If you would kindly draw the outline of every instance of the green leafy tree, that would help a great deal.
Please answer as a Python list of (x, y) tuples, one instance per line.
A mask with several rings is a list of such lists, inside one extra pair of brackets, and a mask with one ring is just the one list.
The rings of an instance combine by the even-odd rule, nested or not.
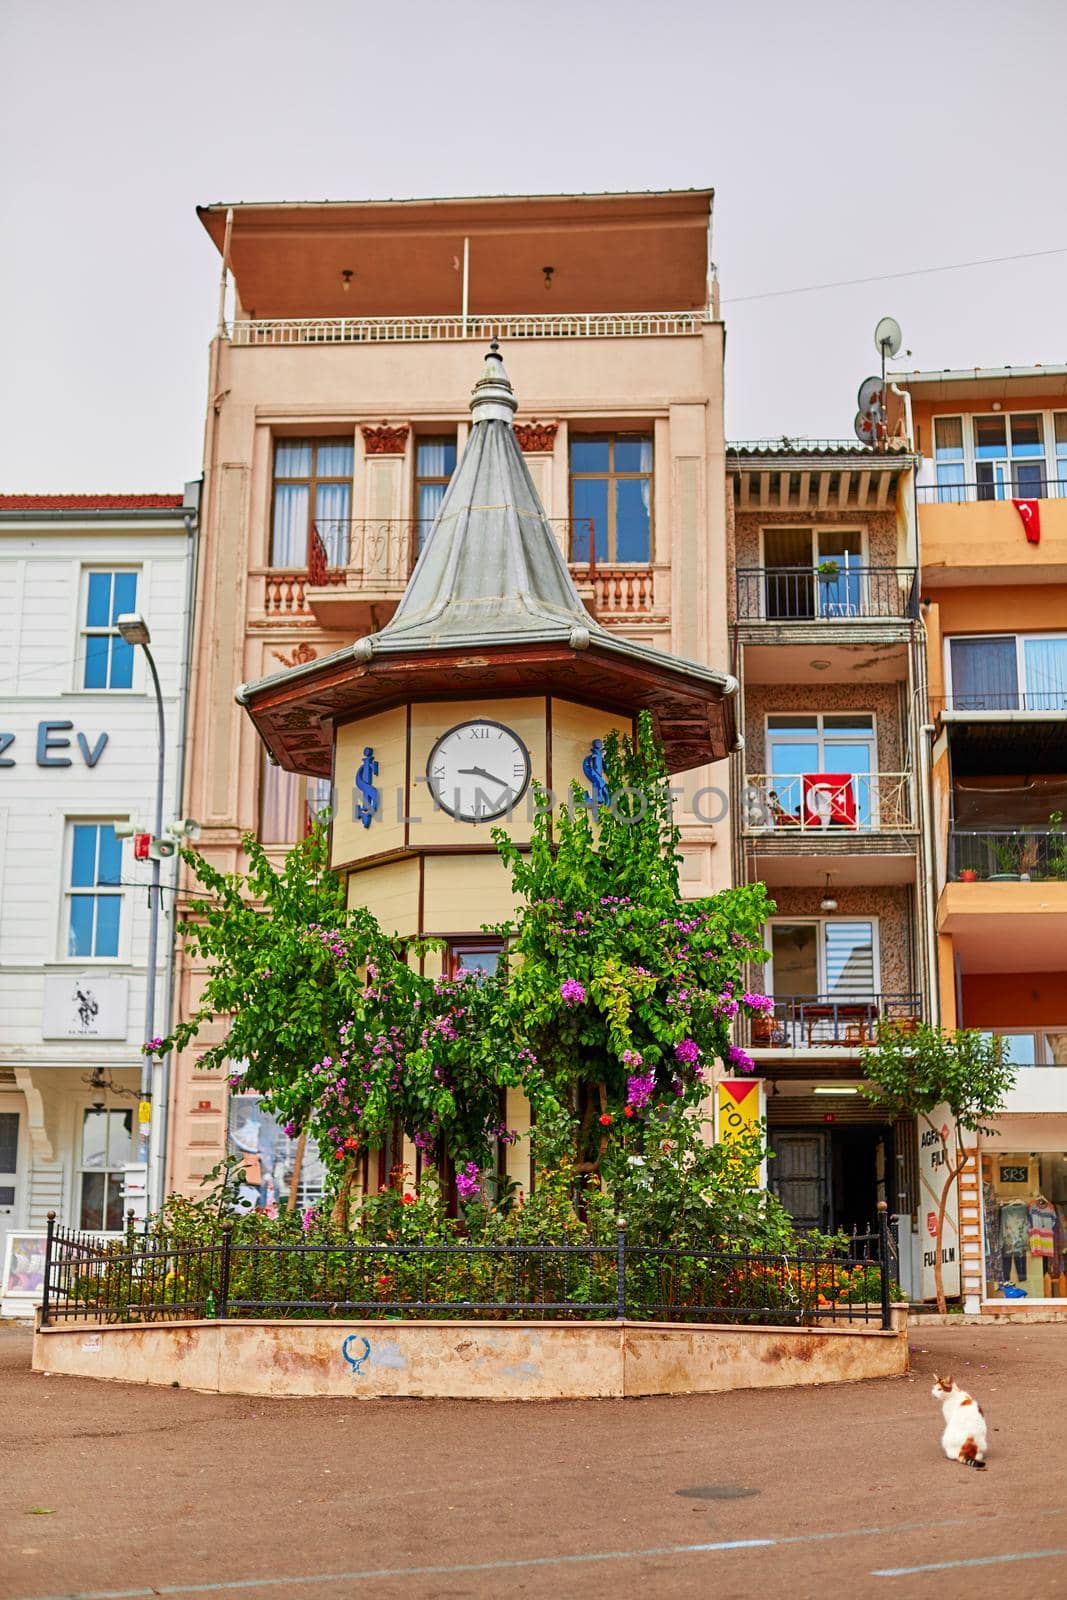
[(506, 997), (516, 1026), (521, 1026), (556, 1102), (577, 1112), (574, 1159), (578, 1171), (600, 1172), (617, 1120), (643, 1122), (665, 1101), (695, 1107), (705, 1099), (716, 1057), (738, 1071), (752, 1070), (752, 1061), (731, 1042), (731, 1024), (739, 1013), (765, 1011), (771, 1003), (762, 995), (745, 993), (744, 976), (748, 964), (765, 960), (760, 934), (770, 907), (762, 884), (695, 901), (682, 898), (679, 881), (679, 841), (663, 758), (646, 713), (633, 740), (613, 735), (605, 742), (605, 780), (613, 803), (593, 811), (578, 785), (554, 815), (539, 807), (529, 851), (520, 850), (501, 829), (493, 835), (510, 872), (520, 909), (514, 922), (500, 930), (511, 942), (511, 974)]
[[(883, 1028), (877, 1044), (865, 1053), (866, 1096), (892, 1116), (915, 1116), (939, 1139), (941, 1146), (940, 1172), (942, 1185), (936, 1220), (934, 1277), (938, 1309), (943, 1313), (947, 1307), (943, 1281), (942, 1244), (945, 1216), (952, 1189), (967, 1162), (963, 1133), (989, 1133), (988, 1122), (996, 1116), (1015, 1080), (1016, 1068), (1005, 1059), (1002, 1039), (972, 1030), (952, 1031), (926, 1025), (910, 1030)], [(932, 1113), (946, 1105), (952, 1125), (939, 1126)]]

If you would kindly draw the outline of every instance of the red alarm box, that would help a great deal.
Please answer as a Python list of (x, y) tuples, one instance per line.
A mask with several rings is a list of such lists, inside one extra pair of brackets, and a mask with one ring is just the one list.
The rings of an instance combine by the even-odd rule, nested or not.
[(148, 860), (150, 853), (151, 835), (147, 833), (136, 833), (134, 837), (134, 858), (138, 860)]

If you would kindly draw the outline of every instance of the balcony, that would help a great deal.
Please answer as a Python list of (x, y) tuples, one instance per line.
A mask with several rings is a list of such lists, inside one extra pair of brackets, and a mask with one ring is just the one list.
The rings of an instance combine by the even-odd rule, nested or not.
[(843, 995), (839, 993), (799, 996), (774, 996), (774, 1013), (748, 1019), (746, 1043), (753, 1049), (770, 1051), (855, 1050), (876, 1043), (881, 1030), (887, 1027), (911, 1031), (921, 1018), (921, 996), (916, 993)]
[(935, 588), (941, 585), (1067, 581), (1067, 480), (1047, 480), (1042, 486), (1046, 492), (1039, 497), (1020, 491), (1019, 498), (1037, 499), (1040, 543), (1029, 543), (1024, 525), (1010, 498), (995, 498), (991, 486), (973, 483), (956, 485), (926, 485), (918, 488), (923, 588)]
[(824, 845), (831, 839), (851, 839), (886, 832), (912, 831), (914, 827), (913, 777), (909, 772), (787, 775), (747, 774), (743, 793), (745, 833), (780, 833), (786, 843)]
[(994, 830), (953, 829), (949, 836), (948, 869), (950, 878), (963, 882), (1022, 882), (1067, 881), (1067, 833), (1054, 827), (1049, 829), (1029, 830), (998, 829)]
[[(323, 627), (365, 631), (382, 626), (394, 612), (413, 570), (427, 525), (416, 520), (390, 519), (327, 519), (316, 522), (309, 538), (307, 567), (303, 570), (259, 569), (251, 575), (262, 584), (260, 607), (266, 620), (313, 619)], [(664, 565), (601, 565), (595, 559), (569, 563), (580, 596), (593, 615), (607, 626), (665, 623), (670, 617), (670, 569)], [(575, 534), (588, 550), (594, 547), (592, 520), (549, 519), (562, 549), (570, 549)]]
[(819, 566), (739, 568), (736, 574), (736, 621), (740, 624), (796, 625), (808, 635), (816, 630), (845, 631), (850, 623), (878, 620), (906, 622), (918, 617), (918, 591), (915, 567), (866, 567), (827, 562)]
[(256, 346), (442, 342), (471, 341), (484, 344), (494, 337), (502, 341), (553, 339), (669, 337), (700, 334), (709, 318), (705, 311), (643, 311), (505, 315), (283, 318), (233, 321), (226, 330), (234, 346)]

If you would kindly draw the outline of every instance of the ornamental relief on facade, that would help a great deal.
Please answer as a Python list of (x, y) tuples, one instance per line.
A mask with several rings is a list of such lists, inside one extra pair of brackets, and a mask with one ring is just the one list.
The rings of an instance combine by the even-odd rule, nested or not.
[(406, 425), (389, 425), (384, 422), (379, 426), (361, 426), (366, 455), (404, 455), (410, 428)]

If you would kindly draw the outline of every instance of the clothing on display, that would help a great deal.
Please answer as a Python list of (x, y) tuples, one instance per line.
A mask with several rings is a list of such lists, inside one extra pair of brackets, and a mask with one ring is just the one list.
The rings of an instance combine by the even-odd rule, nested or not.
[(982, 1154), (983, 1239), (987, 1295), (1008, 1299), (1067, 1299), (1067, 1156), (1060, 1153), (1028, 1152), (1024, 1153), (985, 1149)]

